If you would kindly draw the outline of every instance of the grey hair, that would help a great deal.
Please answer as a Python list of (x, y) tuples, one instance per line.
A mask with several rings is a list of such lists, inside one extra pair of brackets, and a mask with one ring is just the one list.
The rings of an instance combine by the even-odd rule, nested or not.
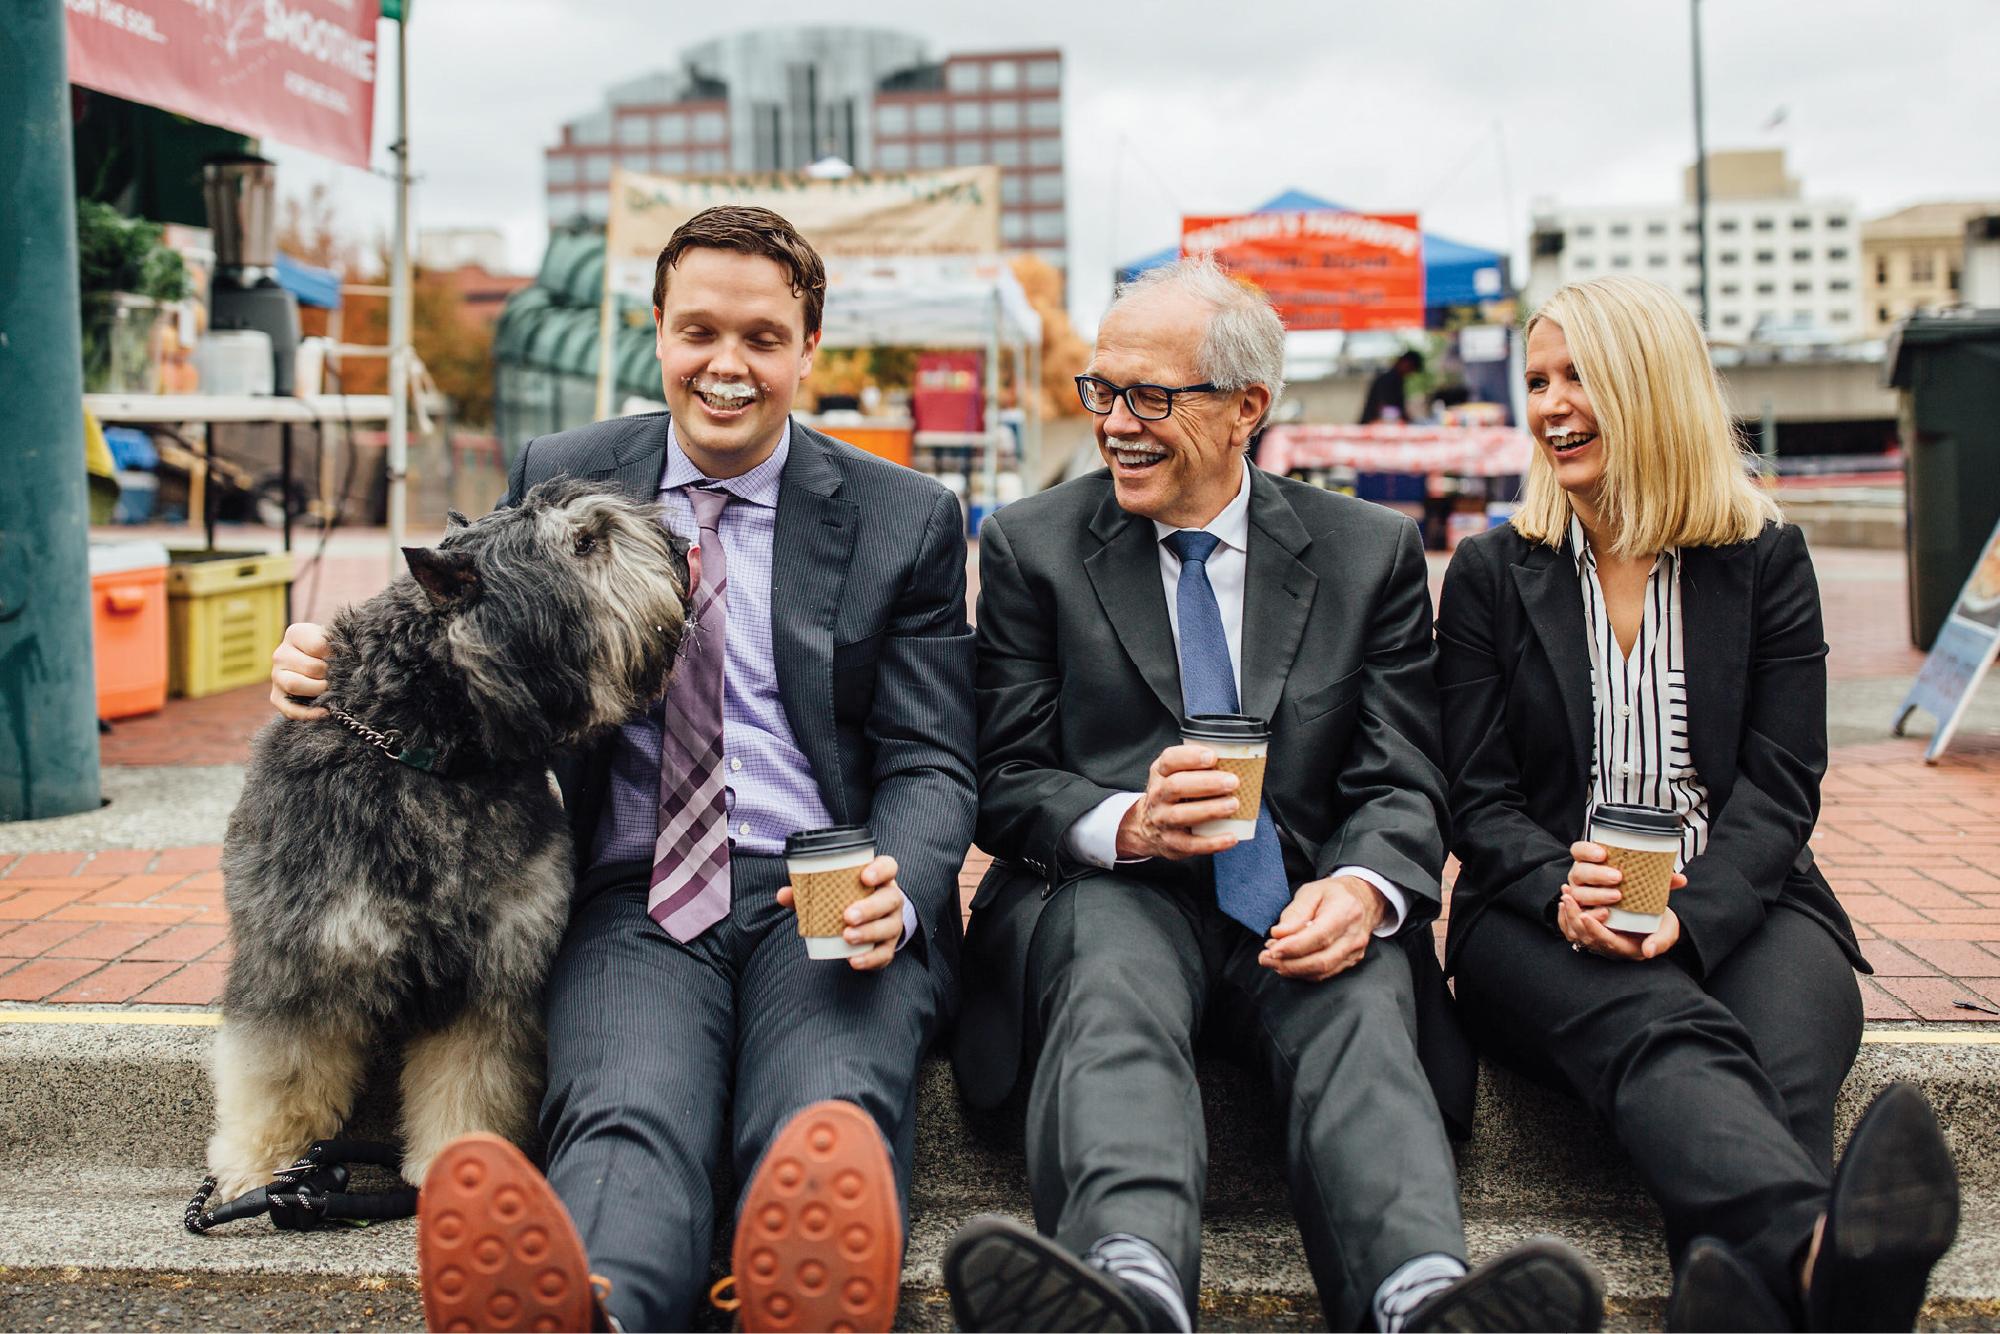
[(1206, 381), (1230, 392), (1256, 384), (1265, 385), (1272, 396), (1258, 427), (1268, 422), (1284, 392), (1284, 326), (1267, 297), (1235, 280), (1209, 254), (1184, 258), (1145, 272), (1117, 289), (1110, 311), (1134, 297), (1164, 290), (1184, 292), (1204, 302), (1213, 310), (1196, 357), (1197, 374)]

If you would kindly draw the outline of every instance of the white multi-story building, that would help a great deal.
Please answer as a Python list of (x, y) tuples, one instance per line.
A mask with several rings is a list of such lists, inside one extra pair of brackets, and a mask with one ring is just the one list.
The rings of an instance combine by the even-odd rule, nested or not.
[[(1864, 337), (1860, 223), (1852, 200), (1801, 198), (1797, 180), (1784, 176), (1782, 153), (1711, 154), (1712, 185), (1707, 224), (1710, 337), (1718, 341), (1744, 341), (1759, 332), (1809, 332), (1837, 339)], [(1658, 281), (1680, 295), (1693, 313), (1700, 314), (1701, 292), (1695, 203), (1691, 186), (1687, 201), (1660, 205), (1548, 207), (1537, 211), (1533, 246), (1539, 271), (1552, 285), (1619, 272)]]

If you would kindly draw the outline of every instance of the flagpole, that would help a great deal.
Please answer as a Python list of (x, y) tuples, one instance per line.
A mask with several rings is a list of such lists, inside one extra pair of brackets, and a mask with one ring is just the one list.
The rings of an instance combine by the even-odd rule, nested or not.
[(406, 526), (409, 381), (409, 353), (412, 297), (408, 231), (409, 189), (407, 111), (407, 79), (408, 13), (403, 11), (398, 22), (395, 133), (391, 149), (395, 162), (395, 205), (393, 231), (390, 308), (389, 389), (391, 402), (387, 449), (387, 516), (389, 535), (387, 557), (391, 579), (403, 569), (402, 551)]

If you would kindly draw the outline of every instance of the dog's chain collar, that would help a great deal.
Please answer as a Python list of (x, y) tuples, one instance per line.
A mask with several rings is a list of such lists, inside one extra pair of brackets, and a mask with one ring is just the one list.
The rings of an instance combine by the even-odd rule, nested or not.
[(392, 760), (429, 773), (444, 777), (447, 772), (446, 759), (435, 750), (406, 744), (400, 732), (394, 729), (385, 732), (376, 730), (335, 705), (327, 704), (328, 712), (345, 727)]

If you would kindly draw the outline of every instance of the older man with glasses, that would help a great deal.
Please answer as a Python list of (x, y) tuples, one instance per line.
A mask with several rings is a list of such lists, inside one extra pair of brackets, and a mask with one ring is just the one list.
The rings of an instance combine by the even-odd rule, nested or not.
[[(1142, 278), (1113, 303), (1079, 389), (1108, 468), (1007, 508), (983, 527), (978, 638), (980, 844), (997, 858), (973, 901), (955, 1066), (970, 1101), (994, 1106), (1026, 1077), (1028, 1169), (1039, 1233), (991, 1216), (967, 1223), (948, 1249), (944, 1272), (963, 1329), (1189, 1329), (1197, 1293), (1207, 1147), (1193, 1054), (1198, 1033), (1223, 1037), (1266, 1067), (1283, 1110), (1286, 1171), (1307, 1255), (1330, 1329), (1596, 1329), (1602, 1290), (1587, 1264), (1560, 1242), (1533, 1241), (1468, 1273), (1452, 1157), (1439, 1104), (1419, 1059), (1418, 999), (1443, 1000), (1430, 929), (1440, 895), (1446, 789), (1438, 767), (1426, 569), (1414, 525), (1393, 512), (1256, 471), (1244, 453), (1282, 390), (1283, 328), (1268, 303), (1205, 261), (1185, 261)], [(1203, 833), (1206, 823), (1237, 814), (1239, 780), (1208, 746), (1182, 744), (1183, 720), (1195, 714), (1247, 714), (1269, 726), (1269, 754), (1251, 837)]]

